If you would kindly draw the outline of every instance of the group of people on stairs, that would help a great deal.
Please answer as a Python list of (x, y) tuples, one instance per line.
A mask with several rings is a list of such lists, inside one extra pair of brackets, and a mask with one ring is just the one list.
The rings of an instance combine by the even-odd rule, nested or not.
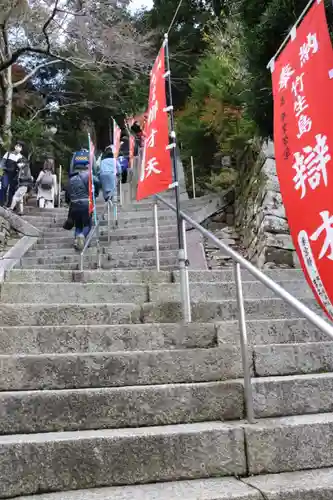
[[(66, 190), (66, 201), (69, 205), (69, 210), (67, 218), (64, 224), (64, 228), (69, 230), (74, 227), (74, 248), (80, 251), (84, 248), (85, 243), (92, 226), (92, 217), (89, 210), (89, 176), (88, 172), (89, 164), (89, 151), (83, 148), (73, 155), (70, 167), (68, 188)], [(114, 158), (113, 145), (107, 147), (97, 162), (92, 166), (95, 197), (97, 198), (101, 187), (104, 201), (108, 201), (117, 202), (117, 179), (121, 177), (121, 182), (126, 182), (127, 178), (128, 164), (128, 159), (124, 157)]]
[(56, 198), (58, 189), (57, 178), (55, 174), (55, 163), (53, 158), (46, 156), (43, 167), (36, 180), (32, 176), (29, 162), (24, 154), (24, 142), (18, 141), (12, 150), (7, 152), (1, 160), (2, 177), (0, 177), (0, 206), (6, 207), (12, 211), (16, 209), (19, 215), (23, 215), (23, 206), (25, 197), (35, 186), (37, 193), (37, 203), (40, 208), (54, 208)]
[[(6, 153), (1, 161), (2, 175), (0, 179), (0, 205), (5, 207), (22, 215), (24, 206), (24, 200), (27, 194), (35, 188), (37, 192), (37, 205), (44, 210), (54, 208), (58, 192), (58, 184), (55, 172), (55, 161), (50, 156), (46, 156), (43, 166), (36, 179), (32, 176), (29, 162), (24, 153), (24, 142), (18, 141), (12, 150)], [(64, 224), (65, 229), (75, 228), (74, 239), (74, 247), (78, 250), (82, 250), (92, 225), (92, 220), (89, 208), (89, 150), (82, 148), (73, 154), (69, 169), (69, 181), (65, 191), (65, 199), (69, 206), (68, 218)], [(98, 160), (94, 160), (93, 171), (93, 180), (96, 199), (102, 189), (104, 201), (117, 201), (117, 181), (126, 182), (129, 165), (129, 160), (124, 156), (114, 157), (113, 145), (107, 147)]]

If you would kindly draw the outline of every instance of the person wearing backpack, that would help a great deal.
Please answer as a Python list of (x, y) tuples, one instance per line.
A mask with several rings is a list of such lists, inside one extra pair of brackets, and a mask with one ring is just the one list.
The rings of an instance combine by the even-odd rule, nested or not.
[[(89, 212), (89, 173), (88, 166), (84, 169), (81, 164), (79, 167), (70, 174), (69, 183), (66, 191), (67, 197), (67, 201), (70, 205), (67, 220), (64, 226), (65, 229), (71, 229), (71, 225), (75, 227), (74, 238), (74, 249), (81, 251), (84, 249), (85, 241), (88, 236), (92, 226), (92, 218)], [(93, 176), (95, 195), (98, 198), (99, 190), (99, 183), (97, 178)]]
[(18, 187), (14, 194), (10, 208), (11, 212), (16, 208), (17, 204), (19, 208), (18, 214), (23, 216), (23, 207), (24, 197), (28, 191), (33, 185), (34, 180), (32, 176), (28, 160), (26, 158), (22, 157), (19, 161), (18, 165), (19, 169), (18, 178)]
[(55, 196), (56, 198), (58, 188), (56, 175), (54, 173), (54, 159), (50, 158), (45, 160), (43, 168), (38, 177), (36, 182), (37, 188), (37, 200), (39, 208), (45, 208), (47, 209), (54, 208)]
[(22, 150), (25, 143), (18, 141), (15, 146), (13, 150), (7, 152), (4, 156), (1, 162), (3, 173), (1, 180), (0, 199), (0, 206), (6, 205), (8, 208), (10, 205), (17, 186), (18, 163), (22, 156)]

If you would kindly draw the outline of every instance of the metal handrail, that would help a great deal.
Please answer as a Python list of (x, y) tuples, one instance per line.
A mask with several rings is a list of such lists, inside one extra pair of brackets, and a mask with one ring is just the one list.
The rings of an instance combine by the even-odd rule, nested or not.
[[(289, 305), (323, 332), (333, 339), (333, 328), (330, 324), (301, 302), (239, 254), (186, 214), (180, 210), (180, 216), (183, 222), (183, 234), (186, 239), (186, 229), (185, 224), (187, 223), (193, 228), (197, 230), (204, 236), (212, 241), (221, 250), (231, 257), (235, 265), (235, 280), (239, 319), (240, 337), (243, 370), (244, 376), (244, 391), (245, 395), (247, 420), (251, 423), (255, 422), (250, 368), (244, 303), (241, 274), (241, 266), (245, 269), (264, 285), (266, 286)], [(159, 267), (159, 246), (158, 220), (155, 219), (158, 217), (157, 204), (158, 200), (176, 213), (176, 208), (170, 203), (159, 195), (155, 195), (154, 214), (156, 254), (157, 267)], [(189, 290), (189, 285), (186, 290), (182, 289), (182, 301), (187, 304), (190, 303)], [(188, 274), (186, 268), (187, 279), (188, 284)], [(183, 310), (186, 310), (186, 306), (183, 306)]]
[[(101, 261), (100, 240), (99, 229), (101, 221), (103, 220), (106, 213), (107, 213), (108, 242), (110, 244), (111, 226), (111, 220), (110, 215), (111, 211), (114, 215), (114, 222), (117, 223), (117, 209), (116, 214), (111, 210), (114, 204), (111, 200), (110, 200), (105, 203), (103, 210), (101, 214), (97, 219), (97, 223), (92, 229), (89, 233), (87, 238), (83, 249), (80, 254), (80, 271), (83, 271), (84, 263), (84, 256), (86, 251), (89, 246), (91, 241), (95, 234), (97, 236), (96, 240), (97, 256), (97, 268), (99, 269), (101, 266)], [(115, 205), (117, 207), (116, 202)]]

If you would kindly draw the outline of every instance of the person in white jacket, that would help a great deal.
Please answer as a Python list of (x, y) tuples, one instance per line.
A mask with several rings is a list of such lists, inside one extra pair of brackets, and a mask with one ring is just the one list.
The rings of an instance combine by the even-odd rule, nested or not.
[(47, 209), (54, 208), (55, 201), (57, 194), (58, 189), (57, 182), (57, 178), (54, 172), (54, 160), (50, 158), (45, 160), (44, 164), (43, 169), (40, 173), (36, 181), (37, 189), (37, 200), (39, 208), (45, 208)]

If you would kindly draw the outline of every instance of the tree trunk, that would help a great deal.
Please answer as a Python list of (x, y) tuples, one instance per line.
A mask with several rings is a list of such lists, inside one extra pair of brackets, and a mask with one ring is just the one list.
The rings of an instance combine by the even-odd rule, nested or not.
[(11, 66), (5, 70), (5, 78), (3, 79), (4, 85), (3, 91), (4, 103), (3, 131), (3, 138), (5, 144), (9, 149), (12, 138), (12, 120), (13, 98), (13, 94), (12, 71), (12, 66)]

